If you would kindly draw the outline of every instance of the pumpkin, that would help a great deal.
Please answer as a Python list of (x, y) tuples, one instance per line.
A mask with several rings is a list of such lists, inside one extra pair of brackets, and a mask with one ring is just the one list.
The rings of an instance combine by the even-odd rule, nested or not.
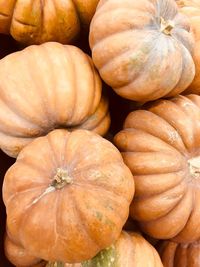
[(198, 241), (188, 244), (180, 244), (170, 241), (162, 241), (160, 245), (159, 250), (160, 254), (164, 267), (200, 267), (200, 242)]
[(0, 32), (6, 34), (11, 34), (13, 38), (22, 43), (27, 45), (34, 44), (38, 44), (50, 41), (55, 41), (66, 44), (72, 42), (79, 34), (82, 27), (84, 31), (87, 30), (99, 0), (56, 0), (52, 1), (28, 0), (4, 0), (0, 2)]
[(71, 132), (60, 129), (51, 132), (46, 136), (37, 138), (23, 149), (18, 156), (16, 163), (9, 169), (5, 176), (3, 186), (3, 199), (6, 207), (7, 219), (7, 232), (11, 241), (28, 254), (38, 259), (49, 261), (59, 261), (71, 263), (75, 263), (92, 258), (101, 250), (111, 245), (118, 237), (127, 219), (129, 212), (129, 206), (132, 200), (134, 192), (134, 181), (131, 172), (124, 163), (120, 153), (113, 144), (95, 133), (82, 129)]
[(186, 15), (187, 15), (190, 20), (192, 31), (195, 37), (195, 44), (194, 53), (193, 57), (196, 69), (195, 77), (193, 81), (189, 87), (186, 91), (186, 93), (189, 93), (200, 94), (200, 27), (199, 29), (200, 21), (200, 2), (197, 0), (178, 0), (177, 3), (179, 7), (180, 12)]
[(70, 127), (67, 129), (72, 131), (80, 128), (83, 129), (90, 130), (96, 133), (101, 135), (105, 135), (110, 125), (110, 118), (109, 111), (108, 102), (107, 98), (103, 97), (102, 97), (100, 101), (96, 111), (85, 121), (81, 124), (77, 126)]
[(41, 260), (34, 257), (28, 253), (22, 248), (19, 247), (11, 241), (7, 235), (6, 234), (4, 245), (4, 249), (6, 257), (12, 262), (15, 262), (16, 266), (19, 267), (19, 266), (21, 267), (26, 266), (24, 267), (31, 266), (43, 266), (45, 265), (41, 263), (40, 264)]
[(170, 100), (164, 100), (156, 101), (150, 104), (143, 110), (138, 110), (130, 113), (126, 119), (124, 125), (124, 129), (115, 135), (114, 142), (121, 152), (125, 163), (130, 168), (135, 179), (136, 193), (130, 208), (130, 216), (140, 223), (141, 228), (144, 232), (157, 239), (168, 239), (172, 238), (178, 242), (194, 242), (200, 238), (200, 227), (199, 223), (200, 213), (200, 96), (194, 95), (182, 96), (180, 95)]
[(107, 100), (101, 96), (102, 84), (98, 74), (93, 65), (91, 58), (74, 46), (58, 44), (60, 43), (49, 42), (41, 45), (35, 45), (28, 47), (21, 51), (7, 56), (0, 61), (0, 78), (1, 82), (0, 99), (0, 148), (6, 153), (11, 156), (16, 157), (21, 149), (36, 137), (46, 134), (55, 128), (67, 128), (70, 130), (81, 128), (92, 130), (97, 133), (103, 135), (107, 132), (110, 122)]
[(122, 232), (118, 240), (114, 244), (98, 253), (92, 260), (86, 261), (81, 264), (72, 265), (70, 264), (54, 263), (50, 263), (45, 267), (105, 267), (133, 267), (131, 266), (138, 267), (161, 267), (163, 266), (161, 262), (160, 258), (157, 252), (139, 233), (135, 232), (128, 232), (122, 231)]
[(96, 12), (91, 22), (89, 39), (92, 52), (92, 58), (103, 80), (114, 89), (116, 93), (125, 98), (143, 102), (157, 99), (166, 96), (174, 96), (186, 89), (193, 80), (195, 73), (194, 63), (191, 55), (193, 48), (193, 38), (187, 18), (183, 15), (178, 13), (178, 9), (174, 0), (160, 0), (156, 1), (146, 0), (135, 1), (129, 0), (101, 0), (98, 5)]

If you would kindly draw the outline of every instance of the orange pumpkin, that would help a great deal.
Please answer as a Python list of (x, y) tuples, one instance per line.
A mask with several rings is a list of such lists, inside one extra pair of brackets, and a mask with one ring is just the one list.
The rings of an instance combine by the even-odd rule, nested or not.
[(179, 96), (170, 100), (161, 100), (151, 104), (147, 110), (140, 110), (130, 113), (127, 118), (124, 125), (124, 129), (113, 138), (116, 145), (122, 152), (123, 159), (132, 172), (135, 178), (136, 190), (136, 194), (130, 209), (130, 213), (132, 217), (140, 222), (140, 225), (144, 232), (155, 238), (162, 239), (174, 238), (178, 242), (192, 242), (200, 239), (200, 227), (199, 223), (200, 213), (200, 96), (194, 95), (188, 95), (187, 97)]
[(92, 50), (93, 61), (98, 69), (103, 80), (114, 89), (116, 93), (125, 98), (138, 101), (147, 101), (157, 99), (166, 96), (173, 96), (185, 90), (193, 80), (195, 72), (194, 63), (191, 54), (193, 47), (193, 35), (189, 33), (190, 27), (187, 18), (183, 15), (178, 13), (178, 9), (174, 0), (160, 0), (156, 1), (146, 0), (135, 1), (131, 0), (101, 0), (98, 5), (96, 12), (92, 20), (90, 28), (90, 46)]
[(50, 263), (45, 267), (105, 267), (147, 267), (163, 267), (159, 256), (157, 252), (139, 233), (133, 232), (127, 232), (123, 231), (120, 236), (118, 240), (111, 246), (103, 250), (92, 259), (81, 264), (74, 264), (76, 265), (57, 263)]
[(82, 27), (85, 31), (88, 28), (92, 17), (96, 9), (99, 0), (56, 0), (52, 1), (28, 0), (0, 0), (0, 33), (11, 34), (14, 39), (27, 45), (34, 44), (38, 44), (50, 41), (55, 41), (66, 44), (73, 41), (77, 37)]
[(38, 259), (49, 261), (58, 261), (74, 263), (89, 259), (96, 255), (99, 251), (111, 245), (118, 237), (127, 219), (129, 212), (129, 206), (132, 200), (134, 192), (134, 181), (131, 172), (124, 163), (120, 153), (111, 143), (95, 133), (84, 130), (78, 130), (71, 132), (59, 129), (53, 131), (44, 137), (37, 138), (23, 149), (18, 156), (16, 163), (9, 169), (5, 176), (3, 186), (3, 199), (6, 207), (7, 217), (7, 232), (11, 241), (28, 254)]
[(193, 81), (187, 90), (186, 93), (191, 93), (200, 94), (200, 26), (199, 28), (200, 22), (200, 1), (198, 0), (178, 0), (177, 3), (179, 7), (180, 12), (188, 16), (188, 19), (189, 17), (192, 28), (193, 29), (191, 29), (194, 34), (195, 38), (195, 46), (194, 53), (193, 57), (196, 69), (196, 72), (195, 77)]
[(45, 265), (44, 262), (42, 264), (41, 260), (34, 257), (28, 253), (24, 249), (19, 247), (11, 241), (7, 235), (6, 234), (4, 245), (4, 249), (6, 257), (12, 262), (14, 262), (17, 267), (23, 267), (32, 266), (36, 267), (37, 266), (41, 266), (41, 267)]
[(159, 250), (160, 254), (164, 267), (200, 267), (200, 241), (197, 241), (193, 243), (187, 244), (180, 244), (170, 241), (165, 241), (161, 242)]
[(90, 58), (77, 47), (51, 42), (36, 46), (31, 46), (19, 52), (14, 53), (6, 57), (0, 61), (0, 78), (1, 82), (0, 99), (0, 148), (10, 156), (16, 157), (21, 149), (36, 137), (46, 134), (54, 128), (67, 128), (70, 130), (81, 128), (88, 129), (103, 135), (107, 132), (110, 123), (110, 119), (108, 111), (108, 104), (106, 99), (101, 97), (102, 84), (98, 74), (94, 68), (93, 64)]

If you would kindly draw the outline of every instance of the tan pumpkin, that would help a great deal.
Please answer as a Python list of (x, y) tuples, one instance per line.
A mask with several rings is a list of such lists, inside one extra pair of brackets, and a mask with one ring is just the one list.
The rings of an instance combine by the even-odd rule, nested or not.
[(164, 267), (200, 267), (200, 242), (198, 241), (188, 244), (180, 244), (170, 241), (162, 241), (160, 245), (159, 250), (160, 254)]
[(147, 101), (157, 99), (166, 96), (173, 96), (185, 90), (193, 80), (195, 72), (194, 63), (191, 54), (193, 47), (193, 36), (189, 32), (190, 28), (187, 18), (183, 15), (178, 13), (178, 9), (174, 0), (160, 0), (156, 1), (146, 0), (135, 1), (129, 0), (101, 0), (98, 5), (90, 27), (90, 46), (92, 50), (92, 57), (95, 64), (98, 69), (103, 80), (114, 89), (116, 93), (125, 98), (138, 101)]
[(195, 38), (195, 44), (194, 53), (193, 57), (196, 69), (195, 77), (193, 81), (187, 90), (186, 93), (191, 93), (200, 94), (200, 26), (199, 28), (200, 22), (200, 1), (198, 0), (180, 0), (176, 1), (179, 7), (180, 12), (186, 15), (187, 15), (190, 20), (191, 25), (191, 29), (194, 34)]
[(59, 129), (53, 131), (46, 136), (38, 138), (25, 147), (20, 153), (15, 164), (6, 173), (3, 185), (3, 199), (6, 207), (7, 219), (7, 232), (11, 241), (28, 254), (33, 256), (37, 259), (42, 259), (48, 261), (58, 261), (74, 263), (89, 259), (96, 255), (99, 251), (109, 246), (118, 238), (129, 213), (129, 206), (132, 200), (134, 192), (134, 181), (131, 172), (124, 163), (120, 153), (115, 146), (105, 139), (95, 133), (85, 130), (78, 130), (71, 132)]
[(54, 263), (50, 263), (45, 267), (148, 267), (163, 267), (159, 256), (157, 252), (154, 247), (149, 244), (139, 233), (133, 232), (127, 232), (123, 231), (120, 236), (118, 240), (111, 246), (103, 250), (92, 259), (88, 261), (86, 261), (81, 264), (72, 265), (70, 264)]
[(139, 221), (140, 225), (144, 232), (155, 238), (162, 239), (174, 238), (178, 242), (192, 242), (200, 239), (200, 226), (199, 222), (200, 214), (200, 96), (194, 95), (188, 95), (187, 97), (179, 96), (170, 100), (161, 100), (151, 104), (147, 110), (140, 110), (130, 113), (126, 119), (124, 125), (124, 129), (113, 138), (116, 145), (122, 152), (123, 159), (134, 175), (136, 187), (135, 197), (130, 209), (130, 213), (133, 218)]
[(85, 31), (88, 28), (92, 17), (96, 9), (99, 0), (56, 0), (52, 1), (46, 0), (0, 0), (0, 33), (11, 34), (14, 39), (27, 45), (34, 44), (38, 44), (50, 41), (56, 41), (62, 43), (70, 43), (77, 37), (82, 27)]
[(101, 135), (105, 134), (109, 128), (110, 120), (107, 100), (101, 97), (102, 84), (98, 74), (94, 67), (90, 58), (77, 47), (51, 42), (36, 46), (31, 46), (19, 52), (14, 53), (6, 57), (0, 61), (0, 78), (1, 82), (0, 99), (0, 148), (10, 156), (16, 157), (19, 152), (22, 148), (36, 137), (46, 134), (54, 128), (67, 128), (70, 130), (81, 128), (91, 130)]

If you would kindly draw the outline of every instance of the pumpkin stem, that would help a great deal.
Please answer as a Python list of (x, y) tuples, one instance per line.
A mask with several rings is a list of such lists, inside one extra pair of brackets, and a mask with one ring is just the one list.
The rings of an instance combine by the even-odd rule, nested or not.
[(68, 184), (72, 184), (73, 180), (73, 178), (68, 175), (68, 171), (61, 168), (58, 168), (56, 174), (53, 178), (54, 179), (51, 185), (52, 186), (56, 188), (56, 189), (60, 189), (64, 187), (64, 186)]
[(175, 26), (174, 22), (171, 20), (166, 21), (165, 19), (161, 17), (160, 19), (161, 29), (160, 27), (161, 32), (167, 35), (171, 35), (171, 32), (172, 30)]

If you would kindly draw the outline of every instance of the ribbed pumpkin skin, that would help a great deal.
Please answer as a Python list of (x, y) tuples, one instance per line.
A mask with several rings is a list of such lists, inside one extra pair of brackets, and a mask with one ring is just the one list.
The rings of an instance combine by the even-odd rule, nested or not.
[(180, 12), (188, 16), (189, 20), (190, 18), (191, 29), (194, 34), (195, 40), (195, 44), (194, 53), (193, 57), (196, 69), (195, 77), (193, 81), (189, 87), (186, 92), (189, 93), (200, 94), (200, 26), (199, 28), (200, 22), (200, 1), (196, 0), (178, 0), (177, 3), (179, 7)]
[(80, 129), (83, 129), (90, 130), (102, 136), (106, 134), (109, 128), (110, 124), (110, 117), (109, 110), (108, 101), (106, 97), (102, 96), (102, 97), (96, 110), (92, 115), (88, 117), (88, 119), (81, 124), (77, 126), (69, 127), (68, 130), (74, 131), (74, 130), (82, 128)]
[(41, 260), (36, 258), (32, 256), (28, 253), (23, 248), (19, 247), (12, 242), (6, 234), (4, 245), (4, 249), (6, 257), (12, 262), (14, 262), (17, 267), (41, 267), (45, 266), (45, 262), (41, 262)]
[(90, 58), (77, 47), (51, 42), (37, 46), (31, 46), (19, 52), (14, 53), (1, 60), (0, 65), (0, 78), (1, 82), (0, 89), (0, 148), (10, 156), (16, 157), (21, 149), (36, 137), (46, 134), (54, 128), (67, 128), (71, 130), (78, 128), (82, 128), (91, 130), (103, 136), (109, 128), (110, 120), (107, 100), (101, 97), (102, 84), (98, 74), (94, 67)]
[[(20, 153), (15, 164), (6, 173), (3, 186), (3, 199), (6, 207), (7, 217), (7, 231), (12, 242), (25, 249), (29, 255), (48, 261), (58, 261), (74, 263), (89, 259), (96, 255), (99, 251), (109, 246), (118, 238), (129, 213), (129, 206), (132, 200), (134, 192), (134, 181), (131, 172), (124, 163), (120, 153), (111, 143), (95, 133), (84, 130), (77, 130), (71, 133), (62, 129), (53, 131), (44, 137), (37, 138), (23, 149)], [(57, 180), (64, 179), (65, 179), (60, 188), (55, 184)]]
[(193, 243), (187, 244), (180, 244), (169, 241), (163, 241), (160, 245), (160, 254), (164, 267), (200, 267), (200, 242), (198, 241)]
[(47, 267), (106, 267), (163, 267), (159, 256), (157, 252), (154, 247), (149, 244), (139, 233), (133, 232), (129, 232), (122, 231), (122, 232), (119, 238), (113, 245), (102, 251), (98, 254), (92, 259), (81, 264), (74, 265), (68, 264), (47, 264)]
[[(138, 101), (145, 101), (154, 100), (166, 96), (173, 96), (185, 90), (193, 80), (195, 72), (194, 63), (191, 54), (193, 47), (193, 36), (189, 32), (190, 28), (187, 19), (184, 15), (178, 14), (178, 9), (174, 0), (160, 0), (156, 1), (144, 0), (137, 1), (127, 0), (101, 0), (97, 6), (97, 10), (92, 20), (90, 28), (90, 44), (93, 60), (103, 80), (113, 88), (117, 94), (125, 98)], [(165, 34), (163, 28), (165, 22), (175, 26), (169, 34)]]
[(14, 39), (27, 45), (34, 44), (39, 44), (50, 41), (55, 41), (66, 44), (72, 42), (77, 37), (80, 32), (81, 28), (88, 28), (89, 25), (99, 0), (51, 0), (53, 1), (45, 0), (0, 0), (0, 33), (11, 34)]
[(139, 221), (143, 231), (155, 238), (162, 239), (174, 238), (178, 242), (192, 242), (200, 239), (200, 227), (199, 223), (200, 213), (200, 96), (194, 95), (188, 95), (187, 97), (179, 96), (170, 100), (161, 100), (154, 103), (146, 110), (140, 110), (130, 113), (125, 121), (124, 129), (115, 136), (114, 141), (116, 145), (122, 153), (123, 158), (126, 164), (130, 169), (135, 178), (136, 190), (136, 194), (130, 209), (130, 213), (133, 218)]

